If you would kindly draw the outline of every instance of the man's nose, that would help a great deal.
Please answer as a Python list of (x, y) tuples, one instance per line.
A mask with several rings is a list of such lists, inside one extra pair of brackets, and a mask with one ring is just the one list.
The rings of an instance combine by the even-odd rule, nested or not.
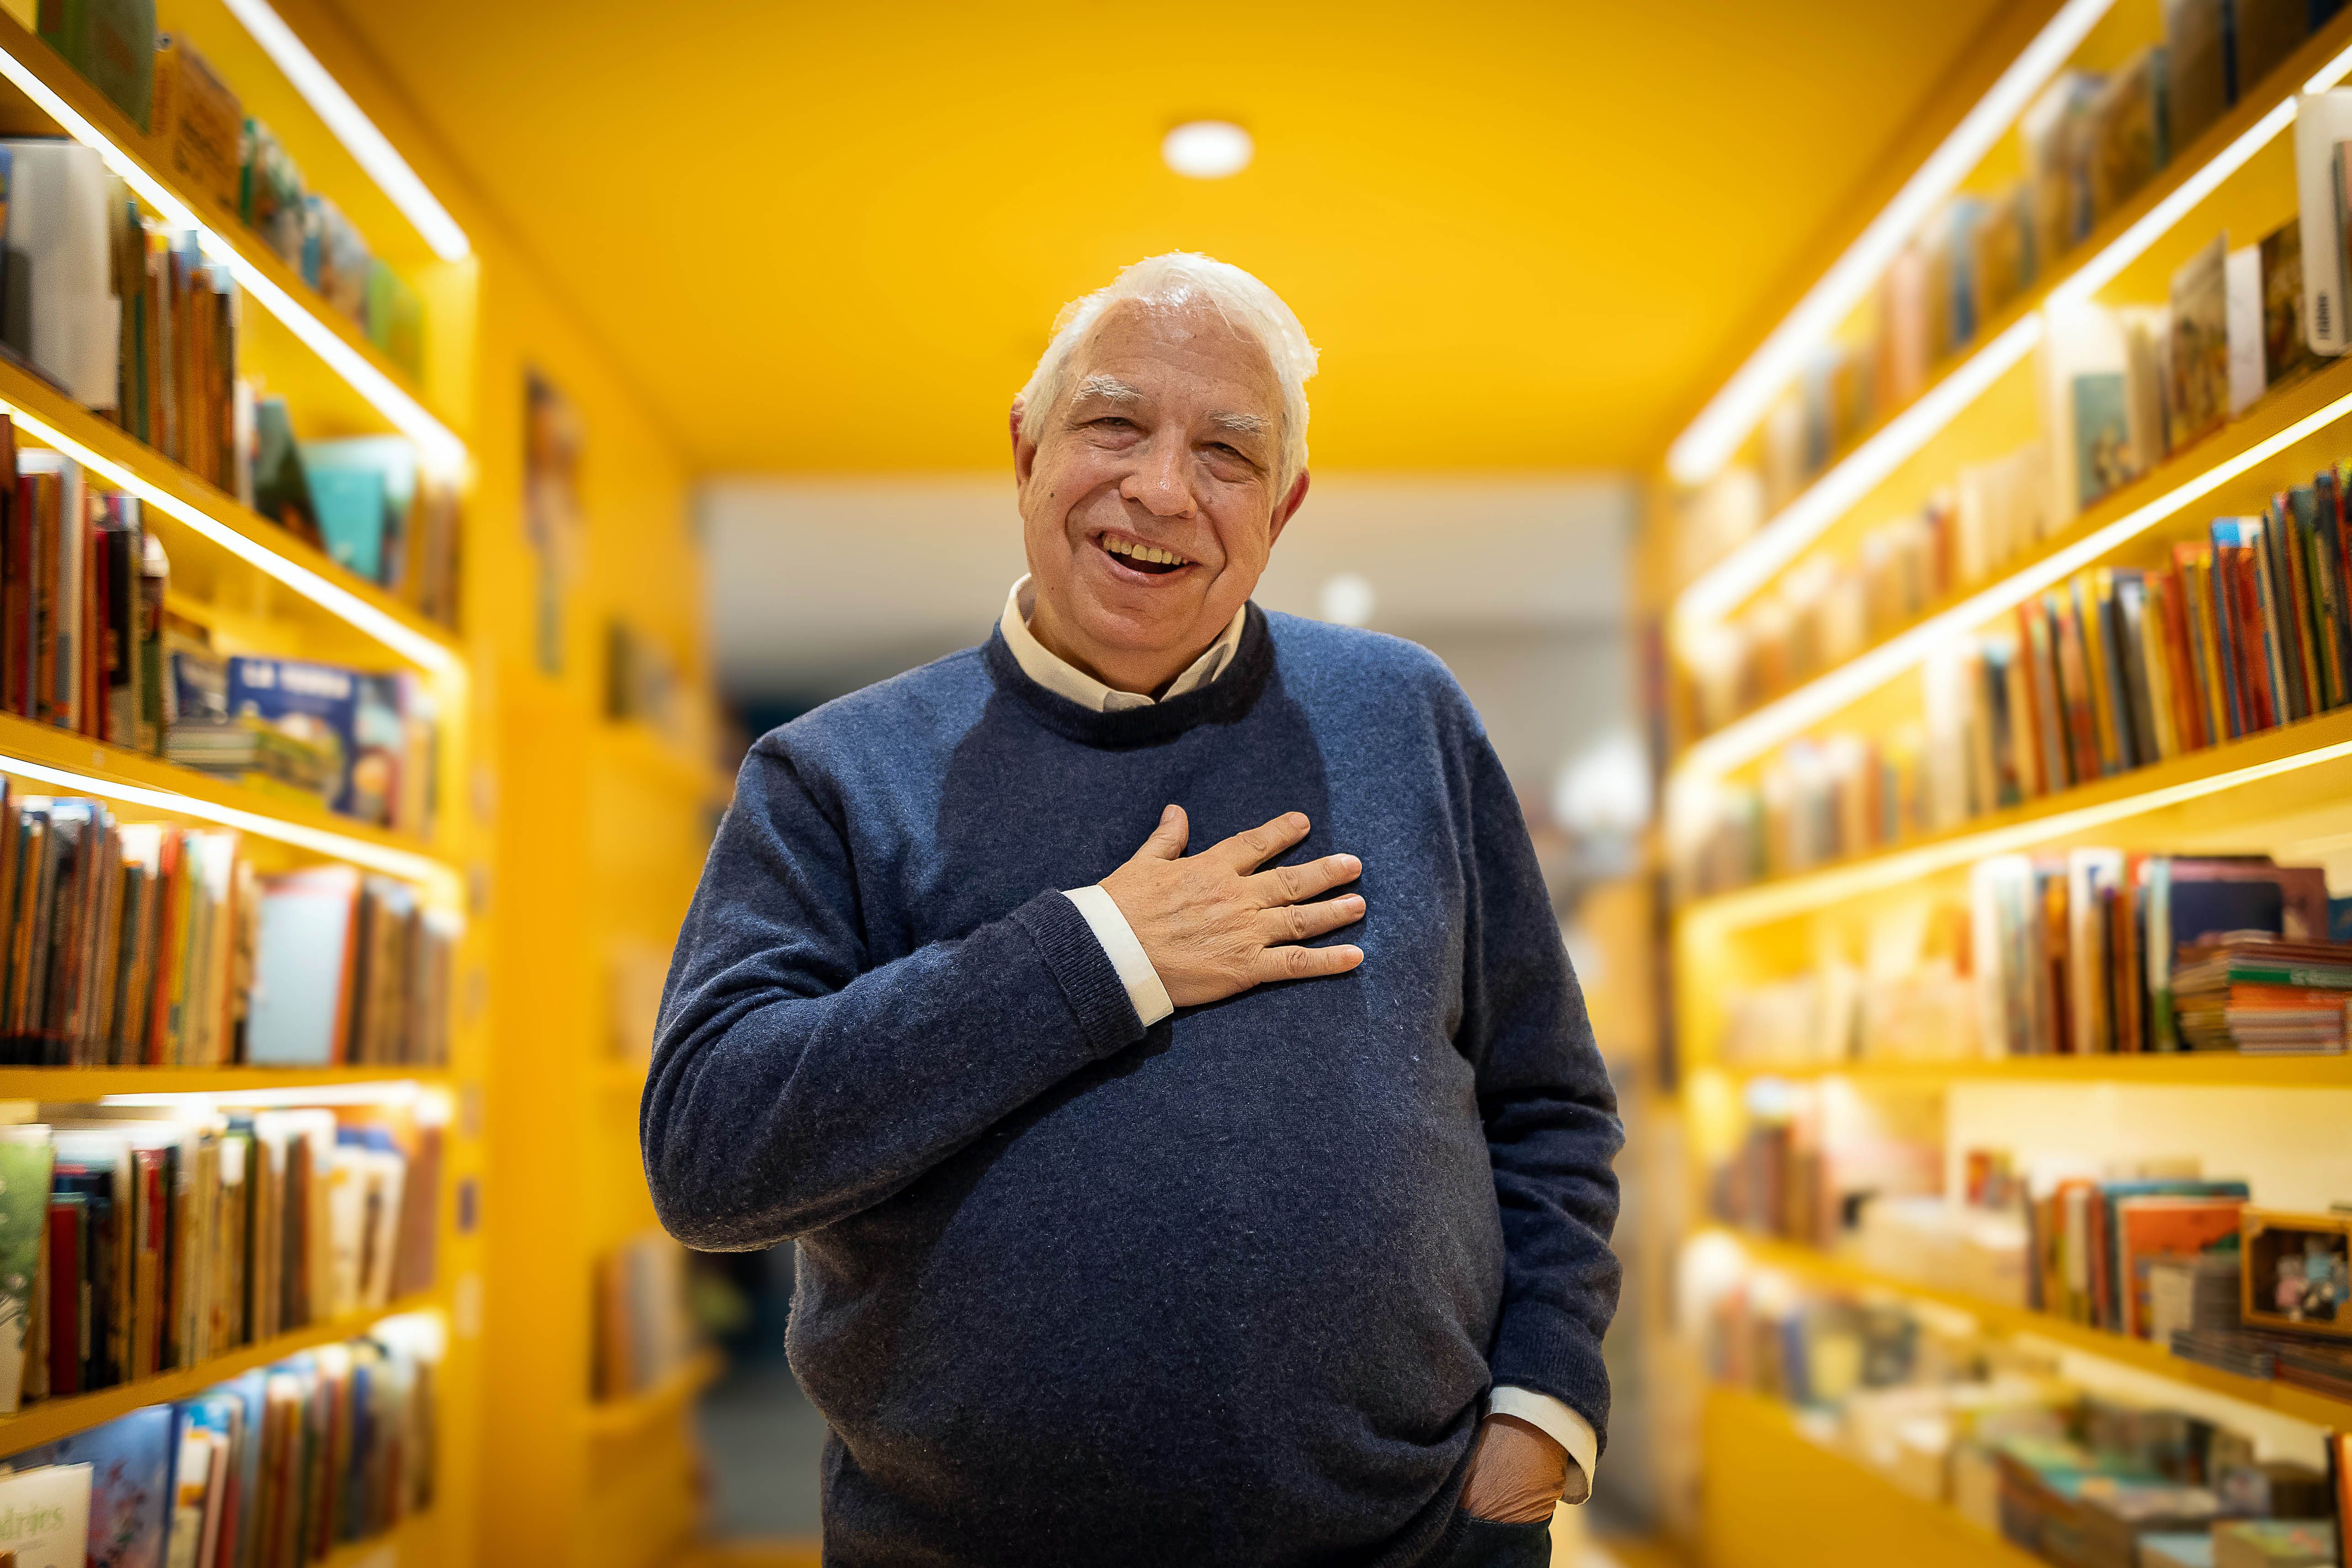
[(1187, 459), (1181, 442), (1149, 442), (1139, 462), (1121, 486), (1121, 496), (1142, 505), (1156, 517), (1188, 517), (1195, 510)]

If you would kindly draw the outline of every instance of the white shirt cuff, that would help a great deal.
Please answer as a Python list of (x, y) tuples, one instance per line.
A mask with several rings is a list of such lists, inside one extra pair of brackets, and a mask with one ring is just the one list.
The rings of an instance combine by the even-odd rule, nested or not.
[(1589, 1500), (1597, 1456), (1597, 1437), (1589, 1423), (1563, 1402), (1555, 1397), (1513, 1386), (1496, 1386), (1488, 1397), (1488, 1414), (1512, 1416), (1533, 1425), (1563, 1447), (1575, 1469), (1569, 1478), (1561, 1501), (1574, 1505)]
[(1111, 897), (1098, 884), (1064, 891), (1082, 915), (1113, 964), (1142, 1024), (1148, 1027), (1173, 1014), (1172, 1002), (1139, 940)]

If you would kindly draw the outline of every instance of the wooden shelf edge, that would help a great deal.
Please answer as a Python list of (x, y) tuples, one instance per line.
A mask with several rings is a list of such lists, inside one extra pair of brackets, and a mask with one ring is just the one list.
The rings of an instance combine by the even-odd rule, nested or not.
[(2322, 1426), (2352, 1427), (2352, 1402), (2338, 1401), (2290, 1384), (2243, 1376), (2172, 1354), (2169, 1349), (2034, 1311), (1885, 1274), (1805, 1246), (1722, 1228), (1754, 1261), (1828, 1284), (1914, 1297), (1964, 1312), (2009, 1334), (2031, 1336)]
[(1901, 1060), (1771, 1065), (1707, 1061), (1691, 1063), (1691, 1072), (1716, 1072), (1739, 1079), (1806, 1079), (1833, 1077), (1913, 1082), (2016, 1079), (2042, 1083), (2142, 1082), (2249, 1087), (2352, 1087), (2352, 1053), (2277, 1054), (2218, 1051), (2032, 1056), (1945, 1060)]
[[(328, 835), (392, 855), (430, 862), (445, 874), (456, 874), (454, 866), (425, 841), (341, 816), (320, 806), (311, 807), (271, 792), (250, 788), (175, 763), (7, 713), (0, 713), (0, 773), (12, 772), (11, 763), (23, 763), (87, 776), (104, 785), (183, 796), (194, 803), (279, 823), (310, 836)], [(39, 793), (65, 790), (63, 785), (43, 784)]]
[[(1947, 831), (1685, 902), (1676, 911), (1677, 921), (1698, 916), (1717, 923), (1746, 924), (1807, 910), (1854, 891), (1868, 890), (1872, 869), (1900, 864), (1901, 871), (1883, 873), (1885, 880), (1902, 881), (2001, 850), (1977, 847), (1988, 842), (2006, 842), (2038, 824), (2050, 826), (2049, 837), (2075, 830), (2067, 819), (2094, 808), (2122, 807), (2109, 821), (2179, 804), (2168, 795), (2181, 786), (2352, 746), (2352, 708), (2344, 708), (2042, 797), (2005, 811), (1983, 816)], [(2132, 809), (2139, 797), (2149, 797), (2143, 807)]]
[(10, 55), (113, 144), (115, 150), (205, 223), (212, 234), (336, 336), (379, 374), (454, 434), (457, 426), (435, 407), (408, 373), (387, 359), (357, 325), (331, 305), (236, 217), (189, 194), (171, 174), (154, 142), (46, 42), (5, 10), (0, 10), (0, 50)]
[(268, 1365), (299, 1352), (358, 1336), (386, 1318), (440, 1305), (443, 1293), (439, 1288), (393, 1301), (383, 1308), (299, 1330), (185, 1368), (99, 1391), (43, 1401), (0, 1418), (0, 1456), (11, 1455), (102, 1424), (142, 1407), (185, 1398), (255, 1368)]
[[(2035, 280), (2034, 286), (1980, 327), (1965, 349), (1948, 357), (1908, 403), (1874, 421), (1758, 530), (1674, 592), (1669, 605), (1678, 604), (1693, 586), (1724, 567), (1768, 534), (1773, 522), (1908, 410), (1924, 402), (1985, 348), (2025, 317), (2044, 308), (2052, 295), (2286, 100), (2298, 94), (2305, 81), (2352, 43), (2352, 12), (2330, 18), (2252, 90), (2242, 92), (2234, 105), (2088, 236), (2067, 251), (2063, 269)], [(1814, 541), (1807, 541), (1780, 567), (1765, 576), (1739, 603), (1744, 605), (1796, 563)], [(1822, 531), (1868, 500), (1865, 496), (1833, 517)]]
[(592, 1437), (604, 1440), (627, 1436), (670, 1413), (681, 1409), (719, 1375), (723, 1360), (714, 1348), (700, 1349), (660, 1384), (643, 1393), (622, 1399), (590, 1403), (582, 1419)]
[(252, 545), (314, 574), (364, 603), (416, 637), (443, 647), (457, 663), (465, 658), (462, 642), (449, 628), (426, 617), (377, 584), (366, 582), (332, 558), (243, 505), (208, 481), (87, 409), (22, 365), (0, 359), (0, 402), (56, 430), (58, 434), (204, 515)]

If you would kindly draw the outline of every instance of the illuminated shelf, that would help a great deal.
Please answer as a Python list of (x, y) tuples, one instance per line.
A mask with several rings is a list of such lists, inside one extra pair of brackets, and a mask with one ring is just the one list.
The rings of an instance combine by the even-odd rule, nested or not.
[(1726, 1231), (1754, 1261), (1827, 1285), (1859, 1290), (1883, 1291), (1930, 1300), (1968, 1314), (2005, 1333), (2035, 1336), (2075, 1351), (2117, 1362), (2136, 1369), (2275, 1411), (2292, 1418), (2328, 1427), (2352, 1426), (2352, 1405), (2283, 1382), (2244, 1376), (2171, 1354), (2170, 1349), (2035, 1311), (1884, 1274), (1805, 1247)]
[(1935, 1061), (1868, 1061), (1780, 1066), (1717, 1063), (1694, 1064), (1693, 1072), (1717, 1072), (1742, 1079), (1846, 1078), (1859, 1080), (1912, 1083), (2010, 1080), (2040, 1083), (2142, 1083), (2158, 1085), (2352, 1088), (2352, 1054), (2265, 1054), (2221, 1051), (2030, 1056)]
[(1674, 600), (1674, 619), (1683, 627), (1711, 623), (1730, 613), (1786, 567), (2027, 353), (2040, 338), (2038, 313), (2047, 304), (2087, 299), (2112, 279), (2253, 154), (2291, 125), (2294, 93), (2332, 86), (2347, 72), (2347, 47), (2352, 45), (2352, 13), (2330, 19), (2294, 53), (2087, 237), (2067, 253), (2069, 260), (1985, 325), (1972, 347), (1949, 361), (1914, 401), (1879, 422), (1760, 527), (1678, 592)]
[(331, 307), (239, 223), (206, 220), (204, 204), (186, 198), (165, 172), (152, 140), (42, 40), (12, 16), (0, 11), (0, 77), (5, 77), (72, 136), (105, 154), (110, 167), (174, 227), (199, 229), (205, 254), (227, 265), (247, 294), (280, 321), (394, 426), (418, 443), (430, 468), (453, 474), (470, 461), (464, 442), (430, 409), (404, 373), (386, 360), (354, 325)]
[[(2230, 791), (2244, 792), (2269, 780), (2284, 780), (2309, 794), (2316, 781), (2301, 775), (2352, 758), (2352, 709), (2343, 709), (2050, 795), (2000, 813), (1980, 816), (1954, 830), (1690, 902), (1677, 919), (1734, 928), (1805, 912), (1858, 895), (1878, 891), (1990, 856), (2024, 849)], [(2234, 815), (2247, 818), (2263, 810), (2260, 804), (2242, 805)], [(2352, 793), (2352, 779), (2336, 780), (2339, 795)], [(2316, 784), (2335, 779), (2331, 773), (2318, 775)]]
[(1843, 1448), (1809, 1435), (1788, 1406), (1752, 1392), (1717, 1384), (1706, 1390), (1702, 1440), (1706, 1507), (1701, 1521), (1706, 1561), (1721, 1568), (1869, 1568), (1897, 1562), (1908, 1568), (2047, 1568), (2045, 1562), (1987, 1531), (1948, 1505), (1916, 1495)]
[(644, 1393), (621, 1399), (593, 1403), (585, 1410), (584, 1420), (591, 1436), (603, 1441), (625, 1438), (663, 1418), (677, 1413), (718, 1377), (723, 1363), (717, 1351), (706, 1348), (698, 1352), (660, 1384)]
[(243, 1094), (268, 1094), (320, 1088), (333, 1100), (335, 1090), (353, 1086), (398, 1084), (441, 1085), (448, 1080), (444, 1069), (389, 1065), (340, 1067), (0, 1067), (0, 1100), (26, 1100), (52, 1103), (79, 1103), (127, 1095), (204, 1095), (227, 1099)]
[(462, 663), (456, 636), (236, 500), (189, 470), (79, 405), (26, 368), (0, 359), (0, 412), (11, 416), (26, 433), (71, 455), (114, 484), (138, 494), (161, 513), (166, 529), (176, 523), (194, 531), (212, 546), (253, 565), (328, 614), (422, 668), (445, 671)]
[(1916, 667), (1935, 652), (2182, 513), (2210, 494), (2331, 426), (2352, 417), (2352, 357), (2346, 357), (2263, 399), (2245, 414), (2085, 510), (2074, 523), (1987, 584), (1958, 592), (1895, 632), (1837, 666), (1692, 742), (1674, 763), (1676, 773), (1716, 777), (1749, 763)]
[(457, 874), (417, 839), (357, 822), (292, 796), (215, 778), (204, 773), (11, 714), (0, 713), (0, 772), (32, 781), (47, 792), (82, 794), (233, 827), (413, 881), (439, 885)]
[(0, 1456), (11, 1455), (110, 1421), (144, 1406), (186, 1398), (254, 1368), (267, 1365), (301, 1352), (358, 1336), (388, 1317), (439, 1306), (442, 1293), (437, 1289), (404, 1298), (383, 1308), (298, 1330), (187, 1367), (95, 1392), (45, 1400), (11, 1415), (0, 1415)]

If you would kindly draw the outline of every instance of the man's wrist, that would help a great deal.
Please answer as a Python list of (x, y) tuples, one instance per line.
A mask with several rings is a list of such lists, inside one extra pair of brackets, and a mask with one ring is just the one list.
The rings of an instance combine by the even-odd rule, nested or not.
[(1590, 1499), (1598, 1447), (1597, 1436), (1589, 1422), (1560, 1399), (1521, 1387), (1503, 1384), (1491, 1390), (1486, 1406), (1490, 1417), (1507, 1417), (1544, 1436), (1566, 1453), (1570, 1464), (1560, 1500), (1576, 1505)]
[(1108, 892), (1097, 884), (1064, 891), (1088, 925), (1118, 973), (1141, 1023), (1148, 1027), (1171, 1016), (1175, 1009), (1162, 981), (1127, 920)]

